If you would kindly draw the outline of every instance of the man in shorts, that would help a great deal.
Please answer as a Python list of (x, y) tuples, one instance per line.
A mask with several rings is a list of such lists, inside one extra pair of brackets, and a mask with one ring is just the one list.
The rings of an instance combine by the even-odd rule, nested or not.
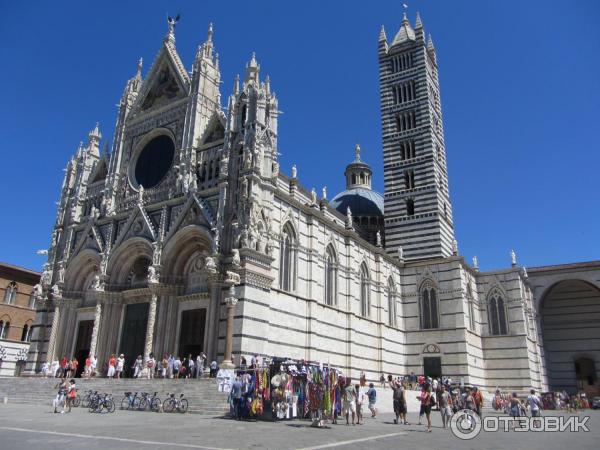
[(442, 420), (443, 428), (446, 428), (449, 422), (452, 415), (452, 400), (450, 395), (445, 385), (441, 385), (441, 390), (438, 396), (438, 403), (441, 416)]
[(389, 385), (393, 392), (393, 404), (395, 415), (394, 423), (396, 424), (401, 423), (408, 425), (406, 418), (406, 414), (407, 408), (406, 402), (405, 391), (401, 383), (393, 380), (390, 375), (389, 380)]
[(343, 392), (342, 399), (343, 397), (343, 414), (345, 414), (346, 420), (346, 424), (349, 425), (349, 416), (351, 412), (352, 418), (352, 425), (355, 425), (356, 407), (356, 394), (355, 389), (352, 385), (350, 377), (345, 380), (345, 386)]

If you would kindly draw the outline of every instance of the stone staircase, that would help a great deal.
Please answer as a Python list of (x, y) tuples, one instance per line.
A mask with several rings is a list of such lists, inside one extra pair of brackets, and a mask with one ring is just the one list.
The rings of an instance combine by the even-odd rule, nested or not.
[[(228, 395), (217, 391), (217, 383), (215, 379), (152, 379), (123, 379), (119, 380), (103, 378), (84, 379), (76, 378), (78, 393), (82, 397), (89, 390), (111, 393), (118, 409), (125, 392), (146, 392), (153, 394), (156, 390), (162, 402), (167, 396), (167, 392), (177, 394), (184, 393), (189, 403), (189, 412), (209, 416), (221, 416), (229, 412), (229, 406), (227, 400)], [(57, 393), (55, 386), (59, 379), (53, 378), (29, 377), (7, 377), (0, 379), (0, 402), (40, 405), (50, 406)]]

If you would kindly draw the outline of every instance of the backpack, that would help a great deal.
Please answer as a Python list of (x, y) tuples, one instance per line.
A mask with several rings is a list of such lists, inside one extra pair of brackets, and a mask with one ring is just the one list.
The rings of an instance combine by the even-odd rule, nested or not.
[(432, 405), (432, 407), (436, 405), (436, 400), (434, 395), (430, 394), (430, 396), (429, 403), (431, 407)]

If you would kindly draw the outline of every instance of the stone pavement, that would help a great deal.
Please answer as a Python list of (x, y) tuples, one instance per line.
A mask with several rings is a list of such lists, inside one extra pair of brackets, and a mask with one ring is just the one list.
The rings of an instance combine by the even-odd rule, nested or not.
[(197, 415), (165, 414), (116, 410), (114, 414), (92, 414), (80, 408), (66, 414), (53, 414), (49, 407), (8, 404), (0, 406), (0, 450), (35, 448), (52, 450), (59, 449), (113, 450), (162, 448), (223, 449), (241, 448), (248, 449), (322, 449), (326, 448), (353, 449), (381, 449), (414, 448), (508, 449), (521, 448), (529, 450), (547, 449), (596, 449), (600, 440), (600, 411), (586, 411), (590, 418), (587, 424), (591, 431), (587, 433), (522, 433), (510, 432), (482, 433), (475, 439), (468, 441), (459, 440), (447, 430), (442, 429), (439, 413), (433, 413), (434, 431), (427, 434), (425, 427), (416, 425), (416, 413), (408, 414), (412, 425), (393, 425), (391, 414), (383, 414), (376, 419), (366, 418), (363, 426), (334, 425), (323, 429), (310, 428), (307, 421), (277, 422), (239, 422), (221, 418), (208, 418)]

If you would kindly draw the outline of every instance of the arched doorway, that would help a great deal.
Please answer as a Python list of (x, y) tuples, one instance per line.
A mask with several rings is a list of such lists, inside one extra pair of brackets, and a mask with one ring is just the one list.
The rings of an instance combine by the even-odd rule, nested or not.
[(543, 297), (540, 310), (544, 352), (549, 388), (553, 390), (565, 390), (571, 394), (584, 390), (588, 396), (600, 395), (598, 383), (598, 365), (594, 361), (600, 361), (600, 328), (598, 324), (600, 317), (600, 289), (583, 280), (565, 280), (554, 284)]

